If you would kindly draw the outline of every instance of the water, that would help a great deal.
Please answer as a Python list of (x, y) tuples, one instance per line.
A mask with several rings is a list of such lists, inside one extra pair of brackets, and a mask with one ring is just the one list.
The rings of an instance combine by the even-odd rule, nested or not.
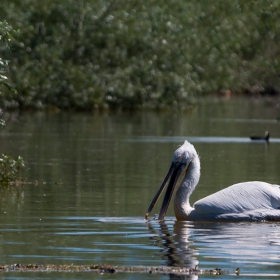
[[(206, 101), (190, 112), (94, 113), (86, 114), (57, 113), (42, 113), (6, 114), (7, 126), (0, 134), (1, 151), (14, 156), (21, 155), (25, 159), (27, 168), (23, 173), (24, 177), (39, 181), (35, 184), (0, 188), (0, 264), (27, 263), (48, 264), (102, 265), (106, 263), (121, 266), (181, 266), (193, 268), (197, 265), (202, 269), (213, 269), (217, 267), (228, 271), (229, 275), (218, 277), (226, 279), (236, 278), (235, 270), (238, 266), (241, 270), (240, 279), (266, 279), (278, 277), (280, 245), (279, 238), (279, 223), (218, 223), (176, 222), (171, 206), (163, 223), (153, 220), (146, 222), (144, 216), (151, 200), (168, 170), (174, 150), (186, 139), (194, 144), (201, 158), (202, 172), (200, 183), (191, 198), (192, 202), (232, 184), (243, 181), (260, 180), (279, 184), (280, 123), (275, 120), (279, 115), (279, 110), (276, 102), (245, 100), (227, 101)], [(93, 277), (92, 273), (22, 273), (4, 272), (3, 277), (10, 279), (40, 278), (79, 279)], [(168, 279), (173, 277), (167, 275), (118, 273), (113, 275), (93, 274), (96, 279)], [(267, 129), (271, 135), (271, 143), (250, 141), (249, 135), (263, 135)], [(208, 279), (216, 276), (202, 275), (198, 279)], [(158, 212), (158, 206), (151, 216)], [(197, 279), (193, 277), (181, 279)]]

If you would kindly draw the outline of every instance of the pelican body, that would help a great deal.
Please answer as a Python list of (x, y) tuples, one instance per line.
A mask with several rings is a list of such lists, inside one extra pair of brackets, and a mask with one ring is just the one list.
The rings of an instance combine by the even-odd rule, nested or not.
[(177, 220), (200, 220), (243, 221), (280, 220), (280, 186), (258, 181), (246, 182), (236, 184), (208, 196), (194, 203), (193, 207), (190, 206), (189, 199), (199, 181), (200, 175), (200, 162), (199, 157), (193, 145), (186, 140), (183, 145), (174, 152), (171, 166), (164, 180), (152, 201), (146, 215), (146, 220), (164, 189), (167, 184), (166, 193), (158, 217), (159, 220), (163, 219), (167, 211), (174, 189), (178, 186), (175, 196), (174, 203), (174, 210)]

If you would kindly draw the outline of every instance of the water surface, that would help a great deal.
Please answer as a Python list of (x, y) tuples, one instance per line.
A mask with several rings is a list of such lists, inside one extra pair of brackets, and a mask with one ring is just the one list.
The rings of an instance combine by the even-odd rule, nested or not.
[[(29, 184), (17, 187), (1, 187), (0, 214), (0, 264), (20, 263), (65, 264), (109, 264), (121, 266), (181, 266), (193, 268), (197, 265), (202, 269), (222, 268), (229, 271), (230, 275), (219, 277), (224, 279), (236, 278), (235, 272), (236, 266), (241, 268), (241, 279), (262, 279), (275, 278), (279, 271), (279, 223), (218, 223), (176, 222), (171, 206), (164, 223), (152, 219), (146, 223), (144, 216), (151, 200), (168, 170), (174, 150), (186, 139), (194, 144), (200, 156), (202, 171), (200, 183), (191, 198), (192, 202), (232, 184), (243, 181), (258, 180), (279, 184), (280, 126), (276, 119), (280, 114), (276, 102), (245, 100), (218, 101), (206, 101), (190, 112), (171, 111), (166, 112), (106, 113), (73, 114), (69, 113), (40, 113), (6, 114), (7, 126), (0, 134), (1, 150), (13, 156), (20, 155), (25, 159), (27, 168), (22, 175), (31, 179), (40, 181), (37, 185)], [(90, 278), (92, 274), (48, 273), (4, 273), (5, 278), (63, 278)], [(114, 275), (95, 275), (94, 278), (123, 279), (168, 279), (173, 277), (162, 275), (136, 275), (118, 273)], [(249, 139), (249, 135), (263, 135), (267, 129), (271, 135), (271, 142), (254, 142)], [(212, 277), (203, 275), (198, 278), (205, 279)], [(151, 217), (159, 211), (157, 206)]]

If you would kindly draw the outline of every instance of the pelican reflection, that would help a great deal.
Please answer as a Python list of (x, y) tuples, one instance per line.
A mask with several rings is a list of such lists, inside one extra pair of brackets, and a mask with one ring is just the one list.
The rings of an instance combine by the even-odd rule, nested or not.
[(170, 277), (173, 279), (194, 279), (198, 275), (210, 272), (214, 270), (221, 269), (225, 274), (236, 275), (236, 268), (241, 267), (241, 271), (245, 266), (248, 273), (252, 273), (257, 274), (267, 270), (271, 273), (270, 269), (273, 264), (276, 268), (279, 264), (280, 246), (280, 241), (279, 223), (275, 222), (265, 223), (258, 223), (242, 222), (238, 223), (178, 221), (163, 221), (155, 220), (146, 224), (154, 236), (151, 238), (154, 244), (159, 247), (158, 255), (165, 261), (164, 265), (171, 267), (180, 267), (192, 270), (197, 267), (198, 272), (191, 275), (183, 276)]
[(155, 223), (146, 223), (150, 231), (154, 235), (151, 239), (154, 245), (160, 246), (159, 255), (166, 262), (165, 264), (166, 266), (181, 267), (192, 269), (198, 266), (198, 262), (197, 258), (198, 252), (195, 248), (192, 247), (193, 243), (189, 240), (190, 230), (189, 226), (189, 222), (185, 222), (177, 221), (173, 224), (168, 224), (166, 221), (162, 220)]

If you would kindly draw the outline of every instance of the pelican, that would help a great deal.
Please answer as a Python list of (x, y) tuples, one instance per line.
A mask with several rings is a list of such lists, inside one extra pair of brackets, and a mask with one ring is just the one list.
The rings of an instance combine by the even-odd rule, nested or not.
[(258, 181), (252, 181), (235, 184), (202, 199), (194, 203), (193, 207), (190, 206), (189, 199), (199, 181), (200, 175), (200, 162), (199, 157), (193, 145), (186, 140), (183, 145), (176, 150), (173, 156), (171, 166), (164, 180), (152, 201), (145, 216), (146, 220), (154, 207), (163, 190), (168, 183), (165, 196), (158, 216), (159, 220), (163, 219), (166, 213), (173, 193), (178, 184), (178, 188), (174, 200), (174, 210), (177, 220), (189, 220), (193, 221), (197, 220), (244, 221), (280, 220), (280, 186)]

